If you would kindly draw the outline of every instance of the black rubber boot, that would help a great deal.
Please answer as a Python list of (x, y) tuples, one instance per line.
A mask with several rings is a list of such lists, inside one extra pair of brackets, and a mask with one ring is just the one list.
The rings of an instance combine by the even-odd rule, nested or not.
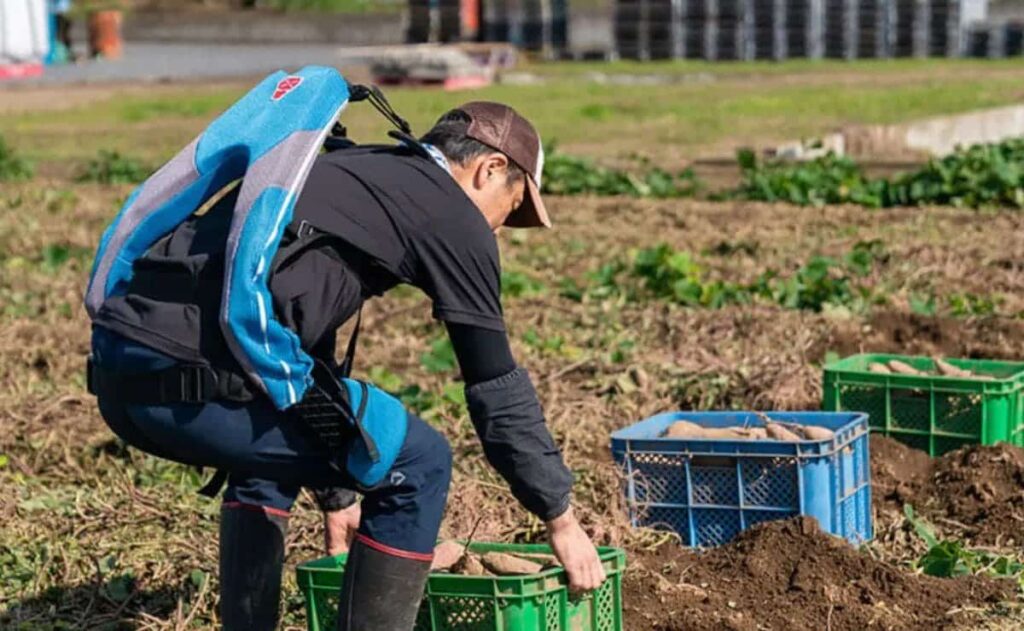
[(411, 631), (414, 626), (430, 569), (430, 561), (406, 558), (383, 552), (373, 548), (357, 538), (351, 548), (345, 568), (338, 617), (338, 631)]
[(220, 615), (224, 631), (272, 631), (277, 628), (285, 540), (288, 518), (242, 507), (225, 508), (221, 508), (220, 540)]

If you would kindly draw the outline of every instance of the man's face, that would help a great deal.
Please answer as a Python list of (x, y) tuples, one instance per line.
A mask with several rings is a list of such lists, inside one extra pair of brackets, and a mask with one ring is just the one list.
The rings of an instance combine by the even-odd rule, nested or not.
[(500, 153), (494, 152), (476, 157), (464, 165), (452, 165), (453, 175), (466, 194), (479, 209), (492, 229), (497, 232), (511, 213), (522, 204), (526, 191), (525, 176), (509, 182), (509, 162), (507, 157)]

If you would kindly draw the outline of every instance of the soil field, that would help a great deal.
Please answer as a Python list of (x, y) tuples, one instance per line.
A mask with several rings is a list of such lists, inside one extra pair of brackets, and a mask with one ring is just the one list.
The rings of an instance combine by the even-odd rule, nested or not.
[[(1022, 266), (1012, 255), (1024, 246), (1021, 215), (932, 209), (873, 212), (855, 208), (811, 209), (762, 204), (559, 198), (550, 203), (557, 230), (501, 235), (507, 281), (506, 312), (517, 356), (533, 373), (553, 429), (577, 478), (576, 497), (586, 527), (599, 543), (625, 546), (631, 559), (625, 582), (627, 629), (1013, 629), (1023, 624), (1015, 582), (981, 577), (942, 579), (916, 575), (909, 565), (924, 549), (900, 511), (908, 500), (945, 535), (1011, 553), (1019, 553), (1024, 453), (1012, 448), (987, 448), (953, 453), (936, 461), (886, 440), (872, 442), (876, 541), (857, 551), (800, 520), (765, 525), (716, 550), (700, 554), (684, 550), (660, 533), (629, 530), (623, 515), (618, 474), (608, 452), (610, 431), (651, 414), (672, 409), (815, 409), (819, 404), (824, 355), (871, 350), (1009, 359), (1024, 356), (1024, 324), (1012, 316), (940, 317), (914, 314), (907, 304), (913, 290), (997, 296), (1002, 313), (1024, 311)], [(5, 185), (0, 200), (0, 423), (0, 570), (4, 577), (0, 618), (5, 628), (201, 628), (215, 623), (216, 503), (197, 497), (198, 474), (127, 449), (111, 438), (81, 383), (89, 330), (80, 299), (92, 252), (101, 230), (130, 188), (40, 180)], [(476, 540), (533, 541), (542, 537), (542, 525), (518, 508), (483, 459), (461, 401), (458, 376), (424, 298), (410, 290), (370, 303), (357, 372), (395, 391), (450, 438), (458, 463), (443, 534), (463, 538), (476, 527)], [(867, 278), (884, 293), (884, 302), (861, 311), (807, 311), (759, 303), (715, 309), (689, 309), (657, 300), (563, 296), (566, 279), (585, 286), (593, 269), (653, 240), (690, 252), (710, 274), (722, 279), (745, 280), (765, 269), (794, 270), (815, 253), (840, 255), (861, 242), (880, 242), (885, 252)], [(320, 555), (317, 515), (305, 498), (292, 521), (288, 560), (291, 565)], [(303, 626), (302, 602), (289, 575), (285, 607), (290, 628)]]
[[(805, 208), (780, 204), (555, 196), (548, 203), (555, 230), (501, 232), (504, 306), (516, 358), (534, 377), (550, 426), (576, 476), (575, 501), (582, 522), (598, 544), (624, 546), (630, 561), (624, 581), (626, 631), (806, 631), (1024, 629), (1020, 582), (988, 575), (996, 566), (964, 566), (954, 579), (925, 576), (917, 563), (929, 549), (920, 531), (927, 523), (941, 540), (1010, 565), (1021, 558), (1024, 517), (1024, 450), (1004, 446), (968, 448), (934, 459), (885, 438), (870, 441), (875, 540), (857, 549), (820, 532), (814, 522), (798, 519), (760, 525), (717, 549), (698, 552), (683, 548), (667, 533), (630, 528), (609, 446), (610, 432), (664, 410), (819, 409), (825, 358), (869, 351), (1007, 360), (1024, 358), (1024, 218), (1020, 212), (921, 208), (874, 211), (856, 207)], [(81, 298), (98, 237), (133, 187), (78, 182), (75, 177), (102, 146), (155, 164), (181, 146), (241, 89), (235, 86), (170, 86), (127, 95), (116, 103), (91, 90), (65, 112), (25, 113), (0, 106), (0, 129), (18, 150), (40, 163), (34, 180), (0, 183), (0, 629), (197, 629), (217, 626), (217, 504), (196, 494), (204, 479), (195, 471), (126, 448), (107, 430), (83, 384), (90, 331)], [(572, 121), (585, 105), (594, 126), (557, 129), (572, 152), (619, 158), (657, 136), (652, 155), (670, 160), (754, 134), (761, 141), (823, 131), (836, 120), (861, 120), (840, 107), (813, 121), (803, 121), (808, 84), (830, 102), (844, 101), (817, 66), (785, 75), (781, 65), (753, 81), (725, 70), (708, 90), (684, 82), (670, 88), (702, 105), (706, 94), (743, 102), (735, 112), (727, 104), (658, 113), (670, 100), (598, 85), (577, 91), (571, 75), (550, 102), (507, 85), (485, 93), (493, 99), (512, 94), (548, 120)], [(501, 542), (543, 542), (544, 526), (517, 506), (503, 481), (487, 465), (468, 417), (455, 359), (424, 295), (401, 288), (367, 305), (356, 374), (390, 390), (448, 437), (456, 464), (442, 536)], [(290, 521), (283, 628), (305, 629), (304, 607), (292, 568), (323, 553), (319, 517), (309, 497), (302, 497)], [(879, 76), (915, 87), (914, 108), (949, 87), (943, 112), (999, 102), (1020, 83), (1017, 65), (993, 65), (998, 90), (977, 103), (928, 74), (926, 66), (879, 68)], [(456, 96), (403, 90), (395, 100), (421, 127)], [(663, 129), (699, 129), (704, 116), (715, 117), (707, 132), (678, 145)], [(845, 83), (864, 100), (875, 98), (860, 83), (870, 73), (852, 65)], [(605, 141), (618, 113), (632, 122), (621, 145)], [(885, 122), (897, 108), (879, 107), (863, 120)], [(788, 98), (753, 98), (754, 90), (773, 91), (773, 79)], [(736, 297), (728, 288), (770, 287)]]

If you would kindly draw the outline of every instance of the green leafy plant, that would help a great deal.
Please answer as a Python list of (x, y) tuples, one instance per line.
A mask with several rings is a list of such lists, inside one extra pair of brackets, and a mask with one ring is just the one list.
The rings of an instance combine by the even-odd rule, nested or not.
[(987, 316), (996, 314), (1002, 301), (999, 297), (978, 295), (970, 293), (954, 293), (947, 297), (949, 311), (951, 315), (959, 317), (976, 316)]
[(1024, 139), (1016, 138), (997, 143), (976, 145), (966, 148), (959, 148), (953, 153), (940, 159), (933, 159), (921, 170), (895, 179), (885, 185), (885, 204), (889, 206), (935, 204), (974, 208), (989, 206), (1024, 208)]
[(960, 207), (1001, 207), (1024, 208), (1024, 139), (1017, 138), (990, 144), (984, 144), (958, 149), (948, 156), (930, 161), (921, 169), (889, 180), (868, 177), (852, 159), (831, 154), (808, 162), (794, 163), (760, 161), (751, 150), (741, 150), (737, 157), (742, 173), (741, 186), (725, 196), (762, 201), (781, 201), (795, 204), (820, 206), (827, 204), (850, 203), (876, 208), (885, 207), (927, 205), (950, 205)]
[(0, 181), (22, 181), (31, 179), (34, 174), (34, 169), (31, 163), (16, 154), (14, 150), (1, 135), (0, 138)]
[(116, 151), (101, 150), (96, 158), (90, 161), (77, 179), (82, 182), (95, 182), (103, 184), (135, 184), (144, 181), (150, 173), (150, 169), (134, 158), (123, 155)]
[(1002, 555), (985, 550), (977, 550), (966, 547), (960, 540), (940, 539), (931, 524), (916, 515), (912, 505), (904, 504), (904, 516), (929, 549), (914, 563), (915, 567), (927, 575), (948, 578), (960, 576), (982, 574), (1000, 578), (1014, 579), (1024, 591), (1024, 564), (1019, 559), (1009, 555)]
[(434, 373), (445, 373), (453, 371), (457, 366), (457, 359), (451, 343), (447, 336), (442, 336), (437, 338), (431, 343), (429, 351), (422, 354), (420, 358), (420, 364), (427, 372)]
[(647, 171), (639, 175), (629, 172), (600, 166), (589, 159), (560, 153), (553, 147), (548, 150), (544, 168), (543, 189), (545, 193), (560, 195), (622, 195), (636, 197), (667, 198), (692, 197), (701, 187), (695, 173), (690, 169), (672, 173), (659, 168), (651, 168), (646, 161), (640, 160), (640, 166)]
[(544, 284), (523, 272), (517, 271), (502, 271), (501, 278), (501, 291), (504, 296), (513, 297), (540, 295), (545, 292), (545, 288)]
[(571, 281), (564, 281), (562, 295), (579, 300), (585, 297), (596, 300), (615, 298), (631, 301), (653, 298), (693, 307), (720, 308), (732, 304), (742, 304), (757, 300), (772, 302), (787, 308), (822, 311), (827, 305), (859, 310), (882, 299), (864, 279), (878, 262), (886, 258), (882, 243), (873, 241), (856, 244), (852, 250), (840, 259), (817, 256), (786, 277), (775, 270), (766, 270), (752, 282), (746, 284), (708, 278), (706, 271), (688, 252), (675, 250), (666, 243), (635, 251), (631, 264), (617, 259), (603, 264), (588, 275), (589, 283), (585, 290)]
[(869, 180), (851, 159), (830, 154), (812, 161), (797, 163), (761, 163), (752, 150), (741, 150), (737, 157), (741, 170), (742, 179), (740, 187), (730, 196), (751, 200), (788, 202), (793, 204), (821, 206), (827, 204), (853, 203), (873, 207), (883, 206), (882, 190), (885, 184)]

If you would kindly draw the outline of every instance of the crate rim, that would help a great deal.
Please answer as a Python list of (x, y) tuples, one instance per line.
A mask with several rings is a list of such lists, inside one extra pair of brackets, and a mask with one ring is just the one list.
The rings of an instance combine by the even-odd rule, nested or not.
[[(445, 582), (458, 581), (459, 583), (479, 586), (490, 585), (494, 587), (494, 597), (507, 598), (531, 598), (568, 586), (563, 566), (548, 569), (536, 574), (517, 576), (465, 576), (433, 571), (428, 576), (427, 595), (445, 595), (453, 592), (443, 589), (431, 589), (431, 583), (436, 581)], [(314, 582), (314, 575), (337, 577), (343, 576), (347, 552), (338, 555), (321, 557), (301, 563), (295, 568), (300, 588), (313, 587), (329, 587), (322, 582)], [(470, 549), (478, 552), (497, 551), (518, 551), (522, 553), (553, 553), (550, 544), (515, 544), (491, 542), (469, 542)], [(609, 579), (625, 570), (626, 554), (623, 548), (608, 546), (597, 546), (598, 555)], [(504, 591), (498, 593), (500, 587), (539, 582), (541, 587), (529, 593), (511, 594)], [(547, 579), (558, 578), (558, 587), (546, 585)], [(454, 540), (465, 545), (466, 540)]]
[(980, 389), (983, 394), (995, 394), (1011, 392), (1024, 386), (1024, 361), (984, 360), (965, 358), (946, 358), (951, 364), (984, 362), (998, 364), (1014, 369), (1013, 373), (1005, 377), (989, 379), (979, 379), (975, 377), (958, 377), (942, 375), (907, 375), (874, 373), (851, 366), (861, 361), (880, 360), (920, 360), (932, 362), (933, 358), (927, 356), (886, 353), (857, 353), (826, 363), (823, 369), (824, 378), (836, 380), (844, 379), (876, 384), (896, 383), (902, 385), (921, 387), (920, 380), (930, 380), (948, 387)]
[(635, 422), (611, 433), (611, 452), (623, 454), (638, 452), (671, 455), (706, 456), (732, 456), (752, 458), (765, 458), (788, 457), (802, 460), (828, 458), (844, 449), (855, 440), (870, 431), (867, 413), (854, 411), (838, 411), (759, 412), (772, 419), (784, 422), (789, 419), (830, 417), (847, 420), (835, 430), (833, 438), (818, 440), (782, 441), (766, 439), (710, 438), (687, 438), (656, 436), (635, 436), (628, 433), (637, 431), (638, 425), (676, 418), (689, 420), (699, 423), (701, 417), (708, 418), (759, 414), (750, 410), (731, 411), (680, 411), (664, 412)]

